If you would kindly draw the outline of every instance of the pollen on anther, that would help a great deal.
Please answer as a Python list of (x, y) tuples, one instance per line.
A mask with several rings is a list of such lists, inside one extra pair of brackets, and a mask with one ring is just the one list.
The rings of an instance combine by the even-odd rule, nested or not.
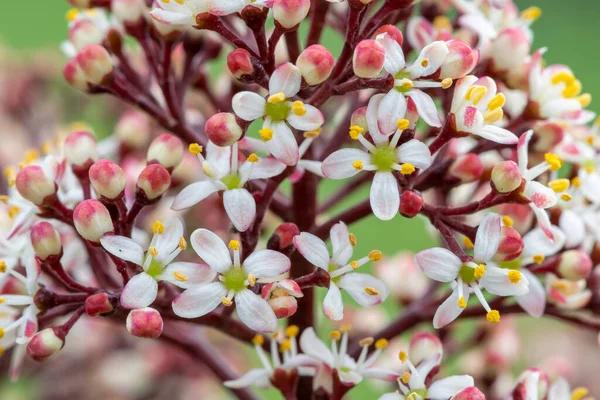
[(427, 67), (429, 64), (429, 60), (426, 58), (424, 58), (421, 62), (421, 66), (423, 67)]
[(409, 383), (411, 376), (410, 372), (406, 371), (402, 374), (402, 375), (400, 379), (405, 385)]
[(285, 335), (291, 338), (294, 337), (298, 336), (299, 332), (299, 327), (296, 325), (291, 325), (287, 327), (285, 331)]
[(340, 327), (340, 331), (343, 333), (346, 333), (350, 331), (352, 329), (352, 325), (350, 324), (344, 324)]
[(4, 329), (2, 328), (0, 328), (0, 339), (2, 339), (4, 337), (5, 333)]
[(350, 243), (353, 247), (357, 245), (357, 240), (356, 236), (352, 233), (350, 233), (349, 236), (349, 241)]
[(279, 351), (282, 352), (289, 351), (291, 348), (291, 342), (288, 338), (281, 343), (279, 347)]
[(0, 297), (0, 304), (3, 304), (5, 302), (5, 298), (4, 297)]
[(382, 259), (383, 256), (381, 251), (377, 250), (372, 250), (368, 255), (368, 257), (371, 261), (376, 262)]
[(231, 306), (233, 304), (231, 300), (226, 297), (221, 297), (221, 299), (220, 299), (223, 305), (227, 307)]
[(191, 154), (196, 155), (200, 154), (203, 150), (203, 147), (197, 143), (193, 143), (189, 145), (188, 149)]
[(259, 157), (254, 153), (252, 153), (247, 157), (247, 161), (253, 163), (257, 162), (259, 161)]
[(356, 261), (351, 261), (350, 264), (351, 267), (355, 270), (359, 268), (360, 266), (360, 264)]
[(266, 127), (264, 128), (259, 130), (259, 134), (261, 138), (264, 142), (270, 141), (272, 139), (274, 132), (272, 129)]
[(413, 173), (415, 171), (415, 167), (412, 164), (408, 163), (403, 163), (401, 166), (400, 172), (404, 175), (408, 175)]
[(462, 296), (458, 299), (457, 304), (461, 309), (462, 309), (466, 308), (467, 304), (465, 299), (464, 296)]
[(161, 221), (157, 221), (153, 224), (152, 228), (153, 234), (161, 234), (163, 233), (165, 228)]
[(406, 119), (399, 119), (397, 122), (397, 129), (399, 130), (403, 130), (407, 129), (410, 124), (410, 122)]
[(389, 343), (387, 339), (381, 338), (375, 342), (375, 348), (378, 349), (385, 349), (388, 345)]
[(376, 289), (372, 287), (368, 286), (367, 285), (364, 289), (365, 293), (369, 294), (367, 295), (375, 296), (379, 294), (379, 291)]
[(229, 249), (236, 251), (240, 249), (241, 245), (239, 241), (235, 240), (230, 240), (229, 244), (228, 245)]
[(533, 256), (533, 260), (536, 264), (540, 264), (545, 260), (545, 256), (541, 254), (537, 254)]
[(405, 351), (401, 351), (399, 354), (399, 358), (402, 363), (403, 363), (408, 359), (408, 355), (407, 354)]
[(471, 239), (465, 236), (463, 239), (463, 243), (465, 247), (465, 248), (470, 249), (474, 248), (474, 244)]
[(278, 103), (285, 100), (286, 97), (284, 93), (282, 92), (280, 92), (270, 96), (269, 97), (267, 101), (272, 104), (277, 103)]
[(359, 135), (365, 130), (361, 127), (357, 125), (352, 125), (349, 130), (349, 134), (352, 139), (354, 140), (358, 140)]
[(544, 156), (545, 160), (549, 165), (551, 167), (549, 167), (551, 171), (555, 171), (559, 170), (562, 166), (562, 159), (555, 154), (551, 153), (546, 153)]
[(316, 138), (320, 135), (322, 128), (318, 127), (320, 128), (314, 129), (316, 130), (308, 131), (304, 132), (303, 137), (308, 139), (312, 139)]
[(360, 171), (361, 170), (364, 168), (364, 165), (362, 161), (361, 160), (357, 160), (352, 163), (352, 165), (355, 169)]
[(181, 272), (179, 271), (175, 271), (173, 274), (174, 279), (180, 282), (186, 282), (188, 279), (188, 277)]
[(521, 280), (521, 275), (520, 271), (516, 270), (510, 270), (508, 273), (508, 277), (509, 279), (512, 284), (516, 284), (520, 282)]
[(359, 345), (362, 347), (367, 347), (373, 344), (374, 340), (372, 337), (367, 337), (365, 338), (364, 338), (359, 341)]
[(548, 183), (548, 185), (554, 192), (558, 193), (563, 192), (568, 189), (570, 185), (570, 181), (567, 179), (562, 178), (564, 179), (557, 179), (552, 181)]
[(187, 242), (183, 236), (179, 238), (178, 247), (182, 250), (186, 250), (187, 248)]
[(7, 270), (7, 265), (5, 261), (4, 260), (0, 260), (0, 273), (5, 273)]
[(329, 333), (329, 336), (331, 340), (336, 341), (341, 339), (341, 334), (338, 330), (334, 330)]
[(300, 116), (304, 116), (307, 112), (307, 110), (303, 102), (301, 101), (294, 101), (292, 104), (292, 111), (295, 115)]
[(251, 287), (255, 285), (256, 283), (256, 278), (253, 274), (249, 274), (247, 279), (248, 279), (249, 284)]
[(152, 257), (156, 257), (158, 255), (158, 251), (156, 247), (154, 246), (150, 246), (148, 250), (148, 251)]
[(474, 273), (474, 277), (477, 279), (478, 279), (482, 278), (485, 274), (486, 273), (486, 269), (484, 264), (479, 264), (475, 269)]
[(491, 310), (486, 314), (486, 318), (489, 322), (494, 323), (498, 323), (500, 320), (500, 314), (498, 310)]
[(258, 334), (257, 334), (253, 337), (252, 342), (252, 343), (256, 345), (261, 346), (264, 344), (264, 338), (262, 335)]
[(568, 193), (565, 193), (561, 194), (561, 200), (566, 201), (568, 201), (572, 200), (572, 196)]
[(521, 12), (521, 17), (526, 20), (530, 21), (534, 21), (538, 19), (541, 16), (542, 12), (540, 8), (535, 6), (526, 9)]
[(441, 85), (442, 89), (447, 89), (451, 87), (453, 83), (453, 82), (452, 78), (446, 78), (442, 80)]
[(504, 226), (508, 227), (512, 227), (514, 223), (513, 219), (509, 216), (506, 215), (502, 217), (502, 221), (504, 225)]

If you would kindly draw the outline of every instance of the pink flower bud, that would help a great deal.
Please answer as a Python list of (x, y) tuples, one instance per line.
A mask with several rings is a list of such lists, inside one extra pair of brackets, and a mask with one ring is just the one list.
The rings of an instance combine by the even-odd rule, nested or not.
[(520, 376), (519, 381), (512, 394), (513, 400), (528, 400), (534, 398), (534, 389), (537, 395), (536, 399), (545, 399), (549, 386), (549, 378), (546, 373), (538, 368), (529, 368)]
[(501, 229), (501, 240), (495, 257), (499, 261), (508, 261), (513, 260), (520, 256), (524, 248), (524, 243), (522, 239), (520, 234), (514, 229), (510, 227), (503, 226)]
[(558, 269), (559, 274), (564, 278), (573, 281), (577, 281), (582, 279), (586, 279), (590, 276), (592, 269), (592, 260), (586, 253), (580, 250), (569, 250), (562, 253)]
[(150, 164), (143, 169), (138, 178), (137, 186), (146, 196), (147, 200), (155, 200), (164, 194), (170, 186), (171, 180), (169, 172), (160, 164)]
[(92, 19), (82, 19), (74, 22), (70, 27), (68, 35), (69, 39), (76, 51), (80, 51), (88, 45), (97, 44), (95, 45), (101, 44), (105, 37), (104, 33)]
[(373, 78), (378, 76), (383, 67), (385, 59), (385, 50), (381, 44), (369, 38), (368, 40), (364, 40), (358, 43), (355, 49), (353, 57), (353, 69), (356, 76), (363, 78)]
[(452, 397), (452, 400), (486, 400), (486, 398), (484, 394), (477, 388), (475, 386), (471, 386), (464, 389), (459, 392)]
[(490, 49), (490, 54), (492, 61), (492, 68), (497, 71), (510, 71), (521, 67), (523, 63), (530, 53), (531, 43), (525, 29), (515, 27), (502, 30), (493, 42)]
[(418, 215), (424, 203), (423, 198), (417, 193), (411, 190), (406, 190), (401, 193), (399, 210), (400, 214), (408, 218), (412, 218)]
[(304, 20), (308, 13), (310, 8), (310, 0), (275, 0), (272, 7), (274, 20), (283, 28), (289, 29), (294, 27)]
[(57, 188), (54, 182), (45, 172), (40, 166), (30, 165), (19, 171), (16, 177), (16, 186), (19, 193), (26, 199), (39, 206), (47, 202), (51, 201), (50, 197), (55, 195)]
[(268, 249), (279, 251), (286, 249), (293, 245), (293, 238), (300, 234), (300, 230), (296, 224), (288, 222), (289, 223), (284, 223), (278, 226), (269, 240), (267, 246)]
[(410, 252), (400, 252), (392, 257), (383, 259), (375, 264), (376, 275), (385, 282), (394, 282), (394, 284), (389, 286), (390, 292), (393, 297), (404, 304), (408, 304), (425, 295), (430, 285), (430, 280), (426, 277), (418, 266), (414, 263), (414, 254)]
[(298, 284), (294, 280), (288, 279), (283, 280), (266, 284), (262, 289), (261, 294), (263, 299), (267, 300), (267, 301), (273, 310), (277, 318), (286, 318), (294, 314), (297, 309), (297, 302), (296, 298), (303, 297), (303, 294)]
[(98, 243), (100, 238), (105, 234), (113, 231), (114, 229), (110, 214), (106, 207), (98, 200), (85, 200), (78, 204), (74, 211), (73, 216), (75, 227), (78, 233), (85, 239), (94, 243)]
[(107, 83), (111, 76), (113, 71), (113, 65), (111, 57), (107, 50), (103, 47), (99, 45), (88, 45), (79, 52), (76, 57), (77, 62), (87, 82), (94, 85), (101, 85)]
[(389, 24), (381, 26), (377, 29), (373, 35), (373, 38), (376, 38), (378, 35), (386, 33), (393, 39), (401, 46), (403, 45), (403, 33), (396, 26)]
[(479, 61), (479, 51), (476, 49), (472, 49), (466, 42), (459, 40), (451, 40), (446, 42), (449, 52), (444, 61), (441, 67), (439, 79), (451, 78), (456, 79), (463, 77), (472, 71)]
[(92, 186), (97, 195), (110, 200), (116, 199), (123, 195), (127, 181), (125, 173), (120, 166), (108, 160), (99, 160), (90, 167), (89, 172), (89, 178)]
[(503, 161), (495, 166), (492, 170), (491, 177), (492, 182), (496, 190), (501, 193), (509, 193), (517, 189), (522, 184), (522, 178), (517, 164), (512, 161)]
[(452, 164), (449, 169), (449, 173), (453, 176), (460, 179), (462, 183), (472, 182), (480, 179), (483, 174), (484, 168), (483, 164), (480, 158), (477, 154), (470, 153), (459, 156)]
[(64, 345), (64, 335), (59, 334), (55, 328), (50, 327), (39, 332), (34, 335), (27, 345), (27, 354), (34, 360), (40, 362), (44, 361), (52, 357), (60, 351)]
[(53, 225), (47, 222), (39, 222), (32, 227), (30, 233), (30, 238), (36, 257), (43, 261), (48, 259), (50, 257), (56, 257), (60, 255), (62, 251), (62, 246), (60, 234), (56, 230)]
[(76, 131), (69, 134), (66, 139), (64, 145), (64, 151), (65, 157), (72, 167), (75, 172), (80, 171), (87, 171), (94, 162), (98, 159), (97, 144), (95, 137), (90, 132), (84, 131)]
[(86, 77), (85, 77), (75, 58), (68, 61), (63, 70), (63, 75), (68, 84), (77, 89), (85, 91), (89, 89)]
[[(535, 141), (532, 146), (533, 151), (541, 153), (552, 152), (557, 145), (562, 142), (565, 135), (565, 125), (557, 122), (549, 121), (542, 121), (535, 124), (533, 128)], [(563, 151), (569, 153), (569, 146), (564, 146)]]
[(122, 23), (129, 24), (134, 24), (142, 21), (145, 15), (147, 8), (143, 0), (112, 0), (111, 4), (111, 8), (112, 16), (118, 21)]
[(208, 119), (205, 124), (205, 131), (210, 141), (221, 147), (226, 147), (231, 145), (238, 141), (242, 137), (243, 132), (239, 125), (237, 124), (235, 115), (231, 113), (217, 113)]
[(422, 361), (438, 355), (440, 360), (443, 353), (443, 346), (439, 338), (434, 334), (426, 332), (421, 332), (412, 336), (409, 347), (409, 354), (413, 363), (417, 364)]
[(368, 125), (366, 115), (367, 109), (366, 105), (365, 107), (361, 107), (357, 109), (352, 113), (351, 118), (351, 126), (358, 126), (364, 130), (362, 131), (367, 131), (368, 129)]
[(252, 58), (250, 54), (247, 50), (243, 49), (235, 49), (228, 54), (227, 59), (227, 66), (232, 75), (237, 79), (238, 79), (245, 75), (250, 75), (254, 74), (255, 70), (252, 62)]
[(299, 68), (303, 78), (309, 86), (317, 85), (325, 81), (331, 74), (334, 64), (334, 59), (328, 49), (321, 45), (315, 44), (306, 48), (299, 56), (296, 61), (296, 66)]
[(145, 307), (147, 308), (135, 309), (130, 312), (126, 320), (126, 328), (130, 334), (137, 337), (154, 339), (161, 336), (163, 328), (163, 319), (158, 311), (149, 307)]
[(100, 292), (90, 296), (86, 298), (85, 303), (85, 309), (88, 316), (93, 317), (99, 316), (105, 314), (112, 312), (114, 308), (112, 303), (108, 294), (104, 292)]
[(115, 128), (114, 134), (126, 147), (133, 150), (142, 148), (147, 145), (150, 135), (151, 128), (149, 118), (144, 114), (137, 111), (128, 111), (122, 115)]
[(184, 146), (181, 140), (177, 137), (173, 135), (164, 133), (158, 136), (152, 141), (149, 147), (146, 159), (148, 163), (156, 162), (168, 169), (171, 170), (179, 165), (183, 159), (184, 151)]

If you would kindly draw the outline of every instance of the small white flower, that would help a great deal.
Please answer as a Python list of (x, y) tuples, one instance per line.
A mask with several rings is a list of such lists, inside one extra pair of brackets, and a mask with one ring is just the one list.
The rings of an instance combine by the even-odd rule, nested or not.
[(154, 3), (158, 6), (149, 13), (157, 22), (164, 24), (185, 27), (196, 25), (196, 17), (200, 14), (209, 12), (214, 15), (226, 15), (239, 12), (247, 5), (250, 4), (250, 1), (240, 0), (158, 0)]
[(548, 391), (547, 400), (559, 400), (592, 399), (587, 397), (586, 397), (589, 393), (588, 389), (583, 387), (578, 387), (572, 390), (567, 380), (561, 377), (559, 377), (553, 382)]

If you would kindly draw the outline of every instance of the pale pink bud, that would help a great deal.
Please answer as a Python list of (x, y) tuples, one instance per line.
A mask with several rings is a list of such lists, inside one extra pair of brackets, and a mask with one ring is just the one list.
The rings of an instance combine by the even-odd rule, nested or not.
[(351, 126), (357, 126), (363, 129), (363, 132), (366, 132), (368, 129), (368, 125), (366, 115), (367, 109), (366, 105), (365, 107), (361, 107), (357, 109), (352, 113), (351, 118)]
[(149, 147), (146, 159), (148, 163), (156, 162), (170, 170), (178, 166), (182, 161), (184, 153), (184, 146), (181, 140), (177, 137), (173, 135), (164, 133), (158, 136), (152, 141)]
[(493, 69), (500, 71), (509, 71), (521, 67), (524, 61), (530, 54), (531, 43), (525, 30), (521, 28), (507, 28), (500, 32), (496, 39), (493, 42), (490, 49), (490, 53)]
[(171, 180), (169, 172), (160, 164), (150, 164), (143, 169), (138, 178), (137, 186), (145, 195), (147, 200), (153, 200), (158, 198), (164, 194), (170, 186)]
[(296, 224), (288, 222), (282, 224), (277, 227), (267, 243), (267, 248), (271, 250), (282, 251), (290, 248), (293, 244), (293, 238), (300, 234), (300, 230)]
[(523, 181), (517, 164), (512, 161), (503, 161), (495, 166), (492, 170), (491, 179), (496, 190), (501, 193), (508, 193), (513, 191), (519, 187)]
[(426, 332), (421, 332), (412, 336), (409, 347), (409, 353), (412, 361), (415, 365), (424, 360), (432, 358), (439, 355), (439, 359), (441, 360), (443, 353), (443, 346), (439, 338), (434, 334)]
[(137, 337), (154, 339), (161, 336), (163, 328), (163, 319), (158, 311), (149, 307), (145, 307), (147, 308), (135, 309), (130, 312), (126, 320), (126, 328), (130, 334)]
[(150, 135), (151, 128), (149, 118), (144, 114), (137, 111), (128, 111), (122, 115), (117, 124), (114, 133), (119, 140), (129, 149), (137, 149), (145, 147), (147, 145)]
[(451, 400), (486, 400), (486, 398), (484, 394), (477, 388), (475, 386), (471, 386), (464, 389), (459, 392), (452, 397)]
[(424, 203), (423, 197), (417, 193), (411, 190), (406, 190), (401, 193), (399, 210), (400, 214), (408, 218), (412, 218), (418, 215)]
[(310, 0), (275, 0), (272, 7), (274, 20), (283, 28), (289, 29), (294, 27), (304, 20), (308, 13), (310, 8)]
[(297, 310), (297, 302), (296, 298), (303, 297), (303, 294), (298, 284), (293, 280), (289, 279), (285, 279), (280, 281), (269, 283), (263, 287), (261, 292), (262, 298), (266, 300), (278, 318), (287, 318), (294, 314)]
[(62, 246), (60, 234), (57, 231), (53, 225), (47, 222), (39, 222), (32, 227), (30, 233), (30, 238), (36, 257), (43, 261), (48, 259), (50, 257), (55, 257), (60, 255), (62, 251)]
[(63, 70), (63, 75), (68, 84), (77, 89), (82, 90), (88, 90), (89, 88), (86, 77), (75, 59), (72, 59), (68, 61)]
[(564, 278), (573, 281), (577, 281), (581, 279), (586, 279), (590, 276), (592, 269), (592, 260), (586, 253), (580, 250), (569, 250), (562, 253), (558, 269), (559, 274)]
[(75, 172), (89, 169), (92, 164), (98, 159), (97, 144), (95, 137), (92, 133), (85, 131), (76, 131), (69, 134), (64, 143), (64, 151), (65, 157), (72, 167)]
[(113, 231), (114, 229), (113, 223), (109, 212), (105, 206), (98, 200), (85, 200), (78, 204), (74, 211), (73, 216), (74, 224), (77, 231), (84, 239), (94, 243), (98, 243), (101, 237), (105, 234)]
[(112, 0), (111, 4), (111, 8), (112, 16), (118, 21), (122, 23), (130, 24), (134, 24), (141, 21), (144, 17), (147, 8), (143, 0)]
[(125, 173), (120, 166), (108, 160), (99, 160), (90, 167), (89, 172), (89, 178), (92, 186), (97, 195), (110, 200), (116, 199), (123, 195), (127, 181)]
[(252, 62), (252, 58), (250, 54), (247, 50), (239, 48), (241, 49), (236, 49), (230, 52), (227, 57), (227, 66), (232, 75), (237, 79), (241, 78), (242, 76), (254, 74), (255, 70)]
[(441, 67), (439, 79), (443, 79), (447, 78), (456, 79), (463, 77), (472, 71), (479, 61), (479, 51), (476, 49), (472, 49), (466, 42), (459, 40), (451, 40), (446, 42), (449, 52), (444, 61)]
[(87, 297), (85, 301), (85, 309), (88, 316), (94, 317), (109, 313), (113, 311), (114, 307), (107, 293), (101, 292)]
[(452, 163), (449, 169), (449, 174), (459, 179), (463, 183), (473, 182), (480, 179), (483, 174), (484, 168), (483, 164), (480, 158), (477, 154), (469, 153), (460, 156)]
[(235, 115), (231, 113), (217, 113), (208, 119), (205, 124), (205, 132), (211, 142), (221, 147), (226, 147), (231, 145), (238, 141), (243, 136), (243, 131), (239, 125), (237, 124)]
[(386, 258), (376, 263), (375, 267), (376, 275), (385, 282), (394, 282), (394, 284), (389, 286), (390, 292), (393, 297), (404, 304), (408, 304), (425, 295), (430, 285), (430, 280), (426, 277), (418, 266), (414, 263), (414, 254), (409, 252), (402, 252), (390, 258)]
[(105, 37), (104, 33), (92, 19), (82, 19), (74, 22), (70, 27), (68, 35), (69, 39), (76, 51), (80, 51), (88, 45), (97, 44), (95, 45), (101, 44)]
[(77, 62), (87, 82), (94, 85), (99, 85), (107, 83), (111, 76), (113, 71), (113, 65), (111, 57), (107, 50), (103, 47), (99, 45), (88, 45), (79, 52), (76, 57)]
[(309, 86), (317, 85), (325, 81), (331, 74), (334, 64), (334, 59), (331, 53), (322, 45), (315, 44), (306, 48), (299, 56), (296, 61), (296, 66), (299, 68), (303, 78)]
[(499, 261), (508, 261), (513, 260), (520, 256), (524, 248), (524, 243), (522, 239), (520, 234), (514, 229), (510, 227), (503, 226), (501, 229), (501, 240), (495, 257)]
[(379, 35), (386, 33), (390, 36), (389, 37), (393, 39), (401, 46), (403, 45), (403, 34), (396, 26), (389, 24), (381, 26), (377, 29), (373, 35), (373, 38), (375, 38)]
[(54, 328), (50, 327), (42, 330), (34, 335), (27, 345), (27, 354), (34, 360), (40, 362), (44, 361), (54, 356), (61, 350), (64, 345), (64, 335), (58, 333), (58, 331)]
[(383, 67), (385, 59), (385, 48), (375, 40), (369, 39), (368, 40), (364, 40), (358, 43), (355, 49), (353, 57), (353, 69), (356, 76), (363, 78), (373, 78), (379, 75)]
[(46, 202), (50, 201), (51, 196), (55, 195), (57, 188), (53, 180), (45, 172), (40, 166), (30, 165), (20, 170), (16, 177), (16, 187), (21, 196), (38, 206), (42, 205)]
[[(548, 121), (540, 121), (533, 126), (535, 140), (532, 144), (533, 151), (543, 153), (553, 151), (556, 145), (562, 142), (565, 135), (565, 125), (558, 122)], [(568, 146), (565, 146), (564, 151), (568, 152), (569, 150)]]

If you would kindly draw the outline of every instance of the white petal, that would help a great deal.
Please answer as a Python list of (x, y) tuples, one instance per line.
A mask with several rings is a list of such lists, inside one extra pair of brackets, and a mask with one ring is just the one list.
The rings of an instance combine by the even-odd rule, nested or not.
[(527, 313), (533, 317), (538, 318), (544, 314), (546, 303), (546, 295), (544, 287), (536, 276), (526, 269), (520, 269), (521, 273), (528, 279), (528, 291), (526, 294), (515, 297), (518, 303)]
[(171, 207), (173, 210), (178, 211), (186, 209), (193, 206), (213, 193), (218, 191), (214, 184), (210, 181), (201, 181), (193, 183), (185, 187), (175, 198)]
[(409, 163), (417, 168), (422, 169), (428, 168), (432, 162), (431, 154), (427, 145), (416, 139), (412, 139), (398, 147), (397, 154), (400, 163)]
[(225, 243), (214, 233), (205, 229), (197, 229), (191, 234), (190, 241), (193, 248), (200, 257), (213, 269), (221, 273), (225, 273), (232, 265), (231, 255)]
[(289, 115), (287, 119), (288, 123), (294, 128), (301, 131), (310, 131), (315, 130), (322, 126), (324, 122), (324, 117), (322, 113), (318, 109), (311, 105), (305, 104), (306, 111), (305, 115), (300, 116), (296, 115), (292, 112)]
[(338, 321), (343, 318), (343, 303), (341, 293), (339, 288), (335, 283), (331, 282), (327, 293), (324, 299), (323, 304), (323, 310), (326, 317), (331, 320)]
[(208, 161), (212, 167), (218, 171), (217, 178), (220, 179), (227, 175), (231, 173), (231, 169), (232, 147), (230, 146), (221, 147), (217, 145), (210, 141), (207, 142), (206, 149), (206, 161)]
[[(416, 78), (433, 74), (435, 72), (441, 67), (449, 53), (449, 49), (444, 41), (436, 41), (429, 44), (422, 49), (417, 59), (408, 69), (411, 75), (411, 78)], [(426, 58), (428, 61), (427, 66), (423, 68), (422, 63)]]
[(329, 265), (330, 257), (329, 252), (325, 243), (315, 235), (305, 232), (303, 232), (293, 238), (293, 242), (297, 250), (312, 264), (327, 271)]
[(351, 177), (361, 171), (353, 167), (353, 163), (356, 161), (361, 161), (365, 165), (370, 164), (371, 158), (369, 154), (363, 150), (346, 148), (336, 151), (327, 157), (322, 164), (322, 171), (325, 176), (331, 179), (343, 179)]
[(391, 220), (398, 212), (400, 201), (398, 185), (394, 176), (391, 172), (376, 172), (370, 190), (370, 202), (374, 215), (381, 220)]
[[(284, 171), (287, 166), (283, 163), (272, 157), (261, 157), (258, 162), (254, 163), (253, 169), (249, 179), (251, 180), (256, 179), (267, 179), (276, 176), (280, 174)], [(250, 163), (245, 163), (240, 170), (241, 174), (243, 170)]]
[[(463, 309), (458, 306), (458, 302), (459, 298), (457, 288), (455, 288), (452, 293), (438, 308), (435, 313), (433, 321), (433, 325), (435, 329), (439, 329), (445, 326), (453, 321), (462, 313)], [(464, 298), (468, 303), (469, 293), (469, 289), (467, 285), (463, 285), (463, 292)]]
[(332, 262), (339, 266), (347, 264), (351, 257), (353, 252), (353, 248), (351, 244), (349, 236), (350, 234), (348, 228), (344, 223), (340, 221), (333, 226), (330, 230), (330, 239), (332, 243), (332, 253), (334, 256)]
[(143, 308), (148, 306), (153, 303), (156, 298), (158, 289), (158, 284), (156, 280), (146, 273), (143, 272), (137, 275), (136, 275), (128, 281), (121, 294), (120, 301), (122, 306), (129, 309)]
[(532, 230), (523, 236), (524, 248), (523, 257), (530, 257), (539, 254), (545, 256), (549, 256), (555, 254), (564, 246), (566, 239), (565, 235), (557, 226), (552, 226), (550, 229), (554, 238), (553, 242), (542, 229), (538, 228)]
[(544, 209), (554, 206), (557, 202), (557, 197), (555, 192), (550, 188), (538, 182), (532, 181), (527, 183), (524, 190), (523, 195), (529, 199), (535, 206), (539, 208)]
[(395, 40), (388, 34), (384, 33), (385, 34), (378, 35), (376, 39), (385, 49), (385, 57), (384, 68), (390, 75), (395, 75), (403, 69), (406, 65), (403, 51), (399, 43)]
[(486, 125), (474, 133), (477, 135), (493, 142), (504, 144), (514, 144), (518, 142), (518, 137), (511, 132), (503, 128), (493, 125)]
[(163, 233), (158, 236), (155, 245), (158, 251), (158, 260), (160, 261), (178, 247), (179, 242), (184, 233), (183, 225), (180, 219), (174, 216), (173, 218), (169, 218), (163, 221), (164, 229)]
[(564, 378), (558, 377), (551, 386), (549, 390), (547, 399), (550, 400), (563, 400), (563, 399), (567, 400), (571, 398), (571, 390), (568, 382)]
[[(212, 269), (209, 265), (189, 262), (176, 262), (168, 265), (159, 276), (158, 279), (166, 281), (184, 289), (187, 289), (194, 285), (207, 284), (213, 281), (216, 276), (216, 271)], [(181, 280), (182, 274), (185, 278), (185, 280)], [(181, 278), (180, 279), (176, 279), (175, 275)]]
[(442, 282), (450, 282), (456, 279), (462, 266), (462, 261), (455, 254), (448, 250), (443, 248), (431, 248), (417, 253), (414, 258), (415, 264), (430, 278)]
[(405, 400), (404, 396), (402, 396), (397, 390), (396, 392), (388, 393), (382, 395), (378, 400)]
[(155, 8), (150, 12), (150, 16), (159, 23), (171, 25), (191, 25), (195, 23), (194, 17), (190, 14), (186, 14), (174, 12), (167, 11), (159, 8)]
[(407, 92), (407, 96), (409, 96), (414, 103), (416, 107), (418, 113), (425, 123), (433, 127), (441, 127), (442, 124), (437, 107), (429, 95), (420, 90), (413, 89)]
[(261, 96), (255, 93), (247, 91), (236, 93), (232, 100), (232, 107), (236, 115), (242, 119), (248, 121), (252, 121), (262, 117), (265, 113), (266, 100)]
[(392, 88), (382, 99), (377, 112), (377, 122), (379, 130), (382, 134), (388, 136), (397, 131), (397, 121), (405, 117), (407, 106), (407, 102), (404, 94), (399, 92), (393, 88)]
[(144, 251), (140, 245), (131, 239), (126, 237), (114, 235), (105, 235), (99, 241), (106, 251), (121, 259), (141, 266), (143, 261)]
[(445, 400), (453, 396), (462, 390), (468, 387), (474, 386), (474, 379), (468, 375), (464, 375), (460, 376), (452, 376), (433, 382), (429, 387), (427, 391), (427, 396), (434, 400)]
[(299, 151), (297, 142), (291, 129), (283, 122), (274, 122), (270, 124), (270, 128), (274, 131), (272, 139), (267, 142), (267, 146), (271, 154), (281, 162), (289, 166), (293, 166), (298, 162), (299, 156)]
[(236, 309), (238, 316), (242, 322), (252, 329), (259, 332), (274, 332), (277, 328), (277, 319), (273, 311), (268, 303), (258, 295), (247, 289), (245, 289), (235, 294)]
[(206, 3), (208, 10), (211, 14), (216, 15), (222, 16), (231, 14), (239, 12), (248, 4), (243, 0), (207, 0)]
[(380, 131), (378, 125), (378, 118), (380, 105), (386, 94), (376, 94), (371, 97), (368, 103), (366, 114), (367, 125), (368, 131), (373, 140), (375, 144), (388, 144), (388, 136), (383, 135)]
[(501, 219), (499, 215), (494, 213), (489, 213), (480, 224), (477, 231), (474, 247), (474, 258), (479, 262), (486, 262), (492, 258), (497, 252), (501, 237)]
[(331, 367), (334, 365), (334, 360), (330, 350), (318, 337), (315, 333), (313, 327), (307, 327), (303, 332), (300, 338), (299, 344), (301, 349), (303, 353), (316, 359), (321, 361), (327, 365)]
[(577, 246), (582, 243), (585, 237), (585, 225), (581, 217), (576, 213), (570, 210), (564, 210), (560, 217), (559, 222), (559, 226), (565, 232), (566, 240), (565, 247), (573, 247)]
[(541, 229), (550, 240), (555, 240), (551, 224), (549, 218), (548, 214), (545, 210), (535, 206), (533, 203), (530, 203), (530, 207), (534, 213), (536, 217), (539, 228)]
[(527, 169), (528, 163), (528, 148), (529, 142), (533, 134), (533, 130), (528, 130), (519, 137), (517, 148), (518, 158), (518, 163), (519, 169), (523, 175)]
[(522, 274), (519, 283), (512, 283), (508, 276), (509, 270), (504, 268), (500, 268), (489, 263), (487, 263), (485, 275), (480, 280), (480, 284), (490, 293), (500, 296), (520, 296), (526, 294), (528, 291), (528, 279)]
[(2, 295), (2, 297), (4, 301), (2, 304), (4, 304), (8, 306), (23, 306), (32, 304), (33, 299), (31, 296), (25, 295), (16, 295), (8, 294), (6, 295)]
[[(372, 275), (354, 272), (343, 275), (338, 284), (339, 287), (344, 290), (359, 304), (364, 307), (370, 307), (382, 303), (387, 298), (389, 291), (385, 283)], [(367, 294), (365, 290), (366, 287), (371, 287), (377, 290), (378, 294), (374, 295)]]
[(263, 387), (265, 383), (269, 383), (270, 372), (265, 369), (252, 369), (238, 379), (226, 381), (223, 383), (225, 387), (236, 389), (249, 387), (253, 385)]
[(172, 307), (175, 314), (184, 318), (195, 318), (200, 317), (214, 310), (221, 302), (221, 298), (227, 295), (227, 290), (220, 281), (205, 285), (195, 286), (185, 291), (173, 300)]
[(232, 223), (238, 231), (243, 232), (249, 228), (254, 220), (256, 212), (256, 204), (253, 196), (252, 196), (245, 188), (224, 191), (223, 198), (224, 207)]
[(257, 279), (264, 278), (272, 278), (287, 272), (290, 268), (291, 264), (289, 258), (283, 254), (272, 250), (260, 250), (254, 252), (244, 261), (243, 266), (245, 270), (248, 274), (253, 274)]
[(275, 69), (269, 81), (269, 91), (271, 95), (276, 94), (281, 92), (285, 94), (286, 98), (294, 97), (300, 89), (302, 76), (300, 71), (296, 66), (289, 62), (286, 62)]

